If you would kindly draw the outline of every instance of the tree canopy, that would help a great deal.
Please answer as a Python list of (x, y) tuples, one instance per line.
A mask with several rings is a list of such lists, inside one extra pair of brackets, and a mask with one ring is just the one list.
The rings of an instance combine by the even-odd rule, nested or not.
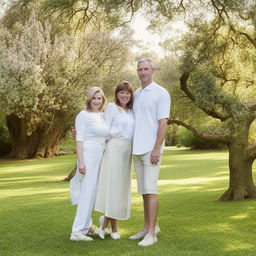
[[(51, 25), (47, 22), (43, 23), (38, 20), (34, 12), (29, 20), (14, 33), (1, 26), (0, 51), (0, 92), (1, 112), (7, 116), (7, 122), (13, 142), (12, 156), (21, 158), (26, 157), (52, 155), (56, 151), (56, 146), (69, 128), (73, 116), (81, 108), (86, 89), (94, 84), (105, 86), (104, 78), (120, 71), (127, 61), (128, 48), (130, 44), (129, 33), (124, 29), (119, 35), (114, 37), (109, 31), (101, 32), (88, 31), (72, 34), (64, 34), (52, 36)], [(22, 146), (25, 141), (27, 146)], [(51, 133), (54, 139), (50, 137)]]

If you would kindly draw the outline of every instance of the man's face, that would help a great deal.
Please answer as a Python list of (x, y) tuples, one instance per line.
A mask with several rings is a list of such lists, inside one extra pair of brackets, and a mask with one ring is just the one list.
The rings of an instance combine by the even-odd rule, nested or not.
[(154, 70), (151, 66), (147, 61), (142, 61), (144, 62), (140, 62), (137, 67), (137, 71), (139, 78), (143, 84), (148, 83), (152, 81), (152, 77)]

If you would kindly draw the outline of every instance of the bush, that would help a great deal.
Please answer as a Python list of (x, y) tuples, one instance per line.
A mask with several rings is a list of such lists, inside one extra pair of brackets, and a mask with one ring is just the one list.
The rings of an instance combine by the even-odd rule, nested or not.
[(72, 154), (76, 153), (76, 142), (71, 133), (72, 132), (68, 132), (68, 133), (65, 139), (60, 143), (58, 147), (57, 154)]
[(219, 142), (212, 141), (208, 141), (203, 139), (197, 138), (199, 137), (194, 136), (192, 132), (182, 127), (178, 130), (179, 144), (183, 145), (183, 146), (201, 149), (205, 149), (214, 148), (214, 149), (218, 148), (225, 148), (225, 145)]
[(166, 135), (165, 138), (165, 146), (176, 146), (178, 144), (179, 140), (177, 133), (178, 129), (178, 127), (173, 125), (169, 125), (167, 129)]

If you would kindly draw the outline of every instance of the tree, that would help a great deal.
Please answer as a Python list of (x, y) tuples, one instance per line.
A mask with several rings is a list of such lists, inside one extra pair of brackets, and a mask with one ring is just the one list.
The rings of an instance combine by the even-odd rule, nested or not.
[[(86, 89), (96, 83), (104, 88), (104, 78), (110, 74), (118, 73), (126, 63), (130, 36), (125, 29), (117, 36), (112, 36), (110, 32), (97, 32), (87, 31), (74, 34), (64, 34), (52, 37), (50, 23), (42, 24), (36, 17), (35, 12), (24, 25), (20, 25), (13, 34), (1, 26), (0, 41), (0, 110), (6, 115), (7, 123), (11, 137), (12, 145), (11, 156), (16, 158), (39, 157), (48, 157), (55, 154), (57, 145), (64, 137), (71, 124), (75, 114), (82, 108)], [(97, 76), (94, 75), (97, 70)]]
[[(185, 40), (185, 49), (183, 57), (182, 66), (183, 74), (180, 79), (180, 88), (191, 101), (191, 105), (195, 105), (207, 115), (219, 121), (217, 125), (211, 129), (198, 131), (195, 127), (180, 120), (170, 120), (169, 123), (181, 125), (192, 131), (195, 136), (209, 140), (222, 142), (228, 146), (229, 150), (229, 158), (230, 182), (228, 190), (221, 196), (220, 200), (236, 200), (256, 197), (256, 188), (253, 181), (252, 174), (252, 165), (256, 157), (256, 144), (250, 138), (253, 123), (256, 118), (256, 100), (255, 79), (254, 75), (256, 66), (256, 61), (255, 42), (253, 36), (255, 32), (254, 14), (249, 17), (249, 10), (247, 17), (245, 11), (241, 9), (230, 10), (231, 6), (220, 5), (220, 1), (212, 1), (216, 10), (216, 15), (212, 20), (198, 23), (191, 28), (191, 33), (188, 34)], [(235, 19), (235, 14), (241, 16), (240, 20)], [(250, 26), (247, 24), (251, 21)]]

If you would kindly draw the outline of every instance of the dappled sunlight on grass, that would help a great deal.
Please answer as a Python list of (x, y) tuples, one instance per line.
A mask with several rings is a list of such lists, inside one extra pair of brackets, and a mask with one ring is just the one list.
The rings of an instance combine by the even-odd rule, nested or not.
[[(221, 203), (216, 200), (228, 188), (228, 154), (224, 151), (208, 151), (190, 150), (182, 148), (167, 148), (163, 156), (162, 166), (159, 179), (159, 198), (160, 204), (158, 221), (162, 230), (159, 236), (159, 242), (152, 247), (146, 248), (137, 247), (137, 241), (131, 241), (127, 238), (142, 228), (143, 218), (143, 208), (142, 197), (137, 194), (136, 176), (134, 170), (132, 176), (132, 202), (131, 219), (119, 222), (119, 230), (123, 239), (114, 242), (108, 235), (104, 241), (96, 237), (93, 243), (72, 243), (69, 239), (72, 224), (77, 206), (71, 206), (69, 195), (69, 183), (61, 181), (75, 165), (75, 155), (45, 159), (14, 161), (0, 161), (0, 202), (1, 206), (0, 217), (1, 222), (0, 245), (0, 250), (4, 252), (2, 256), (42, 256), (54, 255), (58, 256), (81, 255), (91, 256), (100, 255), (114, 255), (121, 254), (125, 256), (141, 255), (204, 256), (255, 256), (255, 222), (256, 200), (250, 200), (228, 203)], [(93, 222), (97, 227), (100, 213), (93, 212)], [(254, 164), (254, 176), (256, 167)]]
[(205, 177), (198, 177), (196, 178), (192, 178), (171, 180), (159, 180), (159, 185), (174, 184), (185, 184), (183, 185), (192, 184), (196, 184), (200, 183), (200, 184), (204, 183), (217, 181), (222, 180), (223, 180), (223, 178), (217, 177), (211, 177), (213, 178)]
[(232, 219), (243, 219), (248, 218), (248, 215), (246, 214), (241, 214), (233, 216), (229, 217)]
[[(225, 249), (227, 252), (236, 251), (240, 251), (238, 252), (243, 253), (242, 251), (245, 250), (245, 252), (244, 252), (246, 255), (246, 250), (251, 249), (255, 250), (255, 244), (253, 243), (250, 244), (245, 242), (241, 242), (240, 240), (233, 240), (228, 244), (227, 244)], [(243, 254), (239, 254), (241, 255)]]

